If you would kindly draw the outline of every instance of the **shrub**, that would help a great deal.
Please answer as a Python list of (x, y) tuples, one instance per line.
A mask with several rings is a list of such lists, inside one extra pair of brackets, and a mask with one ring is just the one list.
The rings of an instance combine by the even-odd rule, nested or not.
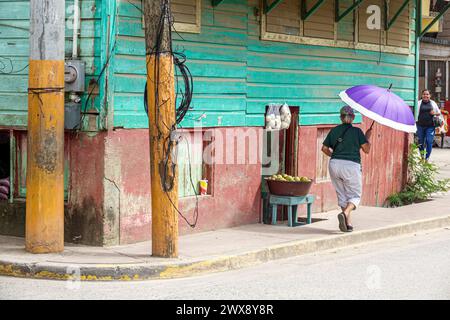
[(407, 161), (408, 165), (408, 181), (405, 187), (401, 192), (393, 194), (387, 198), (388, 206), (393, 207), (401, 206), (413, 203), (415, 202), (428, 200), (434, 193), (450, 191), (450, 179), (437, 180), (436, 176), (438, 172), (438, 168), (436, 165), (424, 160), (424, 154), (421, 155), (418, 146), (415, 144), (411, 144)]

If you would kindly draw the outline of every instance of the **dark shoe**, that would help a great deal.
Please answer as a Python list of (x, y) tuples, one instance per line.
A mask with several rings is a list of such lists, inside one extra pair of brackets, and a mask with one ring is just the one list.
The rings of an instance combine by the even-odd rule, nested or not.
[(347, 223), (345, 214), (342, 212), (338, 214), (339, 226), (340, 231), (345, 232), (347, 232)]
[(347, 225), (347, 232), (352, 232), (353, 230), (353, 226), (349, 225)]

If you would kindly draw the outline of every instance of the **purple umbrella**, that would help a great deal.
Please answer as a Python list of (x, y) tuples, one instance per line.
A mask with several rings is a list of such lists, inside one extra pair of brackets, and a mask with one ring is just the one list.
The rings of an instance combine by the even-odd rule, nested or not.
[(372, 85), (359, 85), (341, 92), (339, 95), (344, 102), (367, 117), (379, 123), (390, 127), (394, 129), (410, 133), (415, 133), (417, 129), (416, 126), (414, 116), (409, 106), (399, 97), (388, 89), (379, 87)]

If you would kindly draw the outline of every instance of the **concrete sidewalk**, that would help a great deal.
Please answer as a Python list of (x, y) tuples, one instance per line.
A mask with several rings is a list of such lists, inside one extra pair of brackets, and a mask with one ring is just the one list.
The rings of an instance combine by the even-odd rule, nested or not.
[(184, 236), (179, 238), (180, 252), (178, 259), (151, 258), (151, 243), (147, 242), (131, 245), (102, 248), (67, 244), (64, 252), (60, 254), (36, 255), (28, 253), (24, 250), (24, 238), (0, 236), (0, 275), (52, 279), (70, 279), (74, 274), (79, 275), (81, 280), (139, 280), (183, 277), (192, 276), (208, 272), (217, 272), (235, 269), (262, 263), (267, 261), (358, 244), (427, 230), (450, 227), (450, 193), (436, 197), (431, 201), (393, 209), (369, 207), (361, 207), (353, 216), (355, 231), (351, 233), (342, 233), (338, 230), (337, 211), (313, 215), (313, 219), (327, 219), (311, 224), (292, 228), (284, 224), (274, 226), (270, 225), (257, 224)]

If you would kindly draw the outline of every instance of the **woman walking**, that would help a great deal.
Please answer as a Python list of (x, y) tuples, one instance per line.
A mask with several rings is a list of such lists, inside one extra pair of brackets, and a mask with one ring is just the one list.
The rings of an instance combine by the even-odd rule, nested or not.
[(360, 128), (351, 126), (355, 116), (353, 109), (349, 105), (340, 109), (340, 116), (342, 124), (332, 129), (323, 142), (322, 150), (326, 155), (331, 157), (329, 165), (329, 170), (332, 182), (337, 194), (338, 203), (342, 210), (338, 216), (339, 224), (339, 229), (343, 232), (349, 232), (353, 231), (353, 226), (351, 220), (351, 212), (359, 206), (362, 192), (362, 179), (360, 150), (368, 154), (370, 150), (370, 145), (369, 141), (371, 134), (371, 129), (367, 130), (365, 136)]
[(423, 150), (427, 149), (425, 158), (427, 162), (431, 154), (435, 133), (435, 126), (433, 122), (433, 115), (441, 115), (439, 108), (435, 102), (431, 100), (430, 90), (426, 89), (422, 91), (422, 98), (419, 102), (419, 114), (417, 124), (417, 133), (419, 145), (419, 150), (423, 156)]

